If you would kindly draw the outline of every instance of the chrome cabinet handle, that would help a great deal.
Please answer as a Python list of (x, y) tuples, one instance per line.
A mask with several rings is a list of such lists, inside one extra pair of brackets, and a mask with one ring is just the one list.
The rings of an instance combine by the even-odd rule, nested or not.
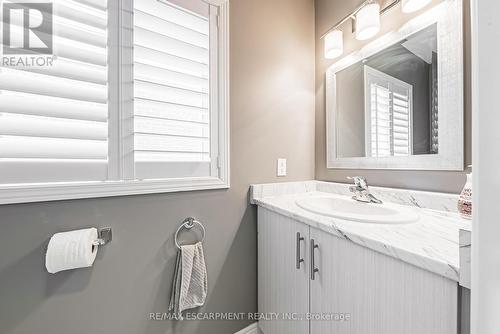
[(315, 249), (319, 249), (319, 245), (315, 243), (315, 239), (311, 239), (310, 251), (311, 257), (311, 269), (311, 280), (315, 280), (315, 274), (320, 271), (319, 270), (315, 265)]
[(301, 237), (300, 232), (297, 232), (296, 235), (296, 269), (300, 269), (300, 266), (303, 261), (304, 263), (304, 259), (302, 258), (301, 257), (301, 241), (305, 241), (304, 237)]

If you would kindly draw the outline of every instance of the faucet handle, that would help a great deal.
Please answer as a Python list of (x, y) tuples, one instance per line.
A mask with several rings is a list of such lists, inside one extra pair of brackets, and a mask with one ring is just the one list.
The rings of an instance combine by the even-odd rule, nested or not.
[(361, 188), (364, 190), (365, 190), (368, 188), (368, 184), (367, 183), (366, 178), (365, 178), (361, 176), (352, 176), (354, 177), (348, 176), (347, 179), (352, 180), (353, 180), (356, 187)]

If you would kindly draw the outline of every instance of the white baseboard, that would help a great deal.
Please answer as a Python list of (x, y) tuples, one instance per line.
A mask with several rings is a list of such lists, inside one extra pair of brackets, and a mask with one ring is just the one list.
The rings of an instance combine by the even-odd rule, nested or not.
[(234, 334), (259, 334), (260, 332), (258, 328), (258, 323), (256, 322)]

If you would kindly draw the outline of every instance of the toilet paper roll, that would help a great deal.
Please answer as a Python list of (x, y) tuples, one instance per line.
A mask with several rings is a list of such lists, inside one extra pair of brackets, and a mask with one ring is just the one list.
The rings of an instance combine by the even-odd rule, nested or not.
[(91, 267), (96, 257), (98, 247), (93, 245), (93, 242), (98, 238), (97, 229), (95, 228), (90, 228), (88, 229), (84, 229), (66, 232), (57, 233), (52, 236), (49, 242), (46, 255), (46, 268), (49, 273), (56, 273), (60, 271), (79, 268)]

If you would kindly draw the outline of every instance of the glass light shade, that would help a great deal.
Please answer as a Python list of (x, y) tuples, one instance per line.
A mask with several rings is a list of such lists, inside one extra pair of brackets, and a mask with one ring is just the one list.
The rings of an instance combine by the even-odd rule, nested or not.
[(432, 0), (402, 0), (402, 11), (405, 13), (409, 13), (414, 12), (424, 7), (429, 4)]
[(343, 35), (342, 31), (338, 30), (333, 30), (326, 35), (324, 40), (325, 46), (324, 55), (326, 59), (333, 59), (339, 57), (343, 52)]
[(360, 9), (356, 15), (356, 38), (359, 40), (366, 40), (376, 35), (380, 30), (380, 8), (379, 4), (373, 3), (374, 4), (369, 4)]

